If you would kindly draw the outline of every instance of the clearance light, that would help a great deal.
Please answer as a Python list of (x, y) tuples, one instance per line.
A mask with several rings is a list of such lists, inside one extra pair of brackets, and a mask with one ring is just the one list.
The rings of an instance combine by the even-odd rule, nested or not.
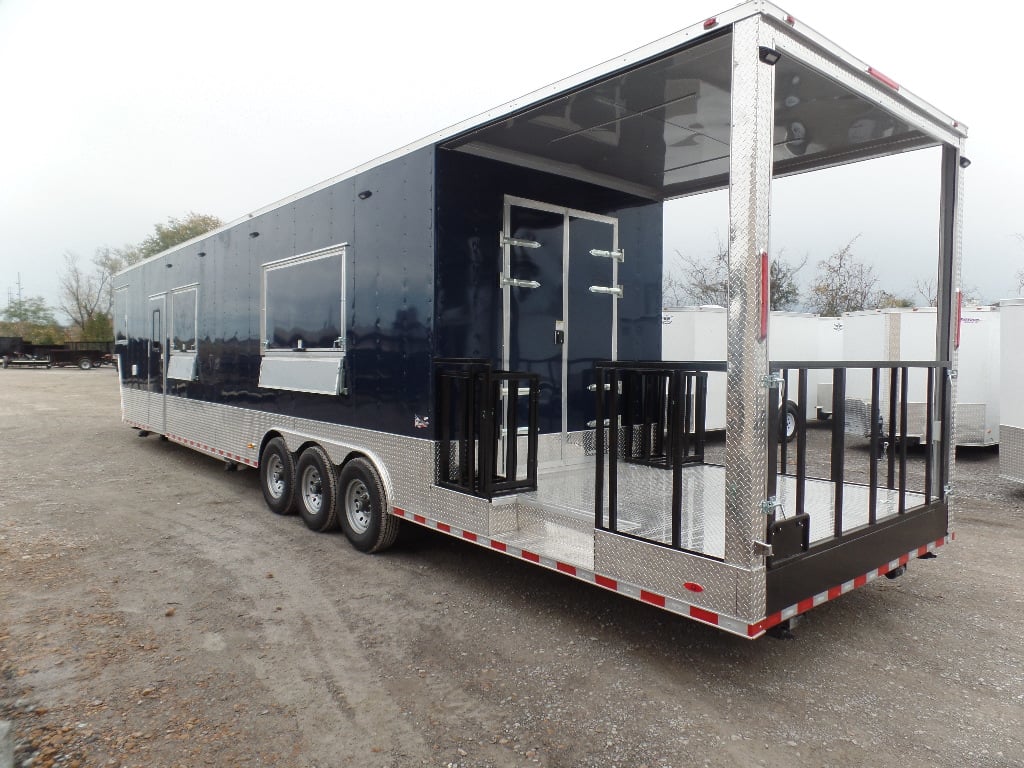
[(700, 593), (704, 591), (704, 587), (698, 583), (688, 581), (683, 584), (684, 588), (692, 592), (696, 593)]
[(703, 28), (706, 30), (710, 29), (718, 25), (718, 22), (716, 18), (712, 17), (704, 21)]
[(769, 260), (767, 251), (762, 251), (760, 255), (761, 262), (760, 266), (761, 272), (760, 301), (760, 340), (766, 339), (768, 330), (769, 302)]
[(785, 17), (785, 22), (791, 26), (795, 26), (796, 20), (794, 16), (787, 14)]
[(898, 83), (872, 67), (868, 67), (867, 73), (873, 77), (894, 90), (899, 91), (900, 87)]

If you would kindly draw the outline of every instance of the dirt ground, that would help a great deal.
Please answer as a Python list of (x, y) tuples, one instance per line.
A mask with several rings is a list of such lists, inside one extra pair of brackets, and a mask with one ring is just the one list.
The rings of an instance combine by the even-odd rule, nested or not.
[(357, 553), (340, 534), (314, 535), (296, 518), (279, 518), (265, 509), (254, 470), (228, 473), (220, 463), (155, 437), (142, 439), (120, 422), (115, 373), (109, 370), (0, 370), (0, 717), (15, 724), (17, 766), (111, 766), (156, 768), (186, 766), (404, 767), (606, 766), (1024, 766), (1024, 568), (1024, 489), (998, 480), (995, 451), (965, 452), (958, 459), (957, 541), (895, 581), (881, 580), (812, 611), (791, 640), (746, 641), (427, 530), (405, 531), (395, 548), (375, 557)]

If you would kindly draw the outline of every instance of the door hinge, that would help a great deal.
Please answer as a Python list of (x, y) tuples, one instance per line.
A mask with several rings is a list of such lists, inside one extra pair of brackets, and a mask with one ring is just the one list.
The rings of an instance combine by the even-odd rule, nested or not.
[(612, 287), (593, 285), (589, 287), (590, 293), (611, 295), (617, 298), (621, 299), (623, 294), (623, 290), (621, 285)]
[(947, 375), (950, 381), (956, 381), (958, 378), (958, 369), (947, 369)]
[(536, 241), (510, 237), (504, 235), (504, 233), (499, 233), (499, 244), (502, 246), (511, 246), (532, 249), (540, 248), (542, 244)]
[(772, 372), (771, 374), (767, 375), (762, 378), (762, 385), (769, 389), (781, 387), (784, 382), (783, 377), (777, 372)]
[(541, 284), (534, 280), (525, 280), (512, 278), (505, 275), (501, 275), (499, 281), (500, 287), (513, 287), (534, 289), (539, 288)]
[[(593, 383), (587, 386), (588, 391), (595, 392), (597, 391), (598, 387), (597, 383)], [(622, 394), (622, 382), (621, 380), (617, 382), (617, 388), (618, 394)], [(611, 383), (606, 382), (603, 387), (604, 391), (611, 391)]]
[(773, 554), (773, 549), (770, 543), (754, 540), (752, 543), (757, 550), (759, 555), (766, 557), (771, 557)]
[(608, 250), (592, 249), (588, 252), (593, 256), (597, 257), (610, 258), (620, 262), (624, 262), (624, 249)]

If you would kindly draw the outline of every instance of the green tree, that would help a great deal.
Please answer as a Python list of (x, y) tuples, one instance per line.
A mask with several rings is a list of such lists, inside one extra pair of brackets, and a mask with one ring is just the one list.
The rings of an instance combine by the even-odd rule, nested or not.
[(169, 217), (166, 224), (157, 223), (154, 227), (154, 233), (147, 237), (136, 246), (127, 246), (119, 250), (118, 254), (123, 261), (122, 268), (160, 253), (174, 246), (204, 234), (223, 225), (222, 221), (213, 215), (190, 212), (181, 218)]
[(63, 332), (55, 318), (53, 309), (47, 305), (43, 297), (35, 296), (22, 299), (13, 299), (0, 314), (0, 335), (17, 336), (36, 344), (58, 343), (62, 340)]

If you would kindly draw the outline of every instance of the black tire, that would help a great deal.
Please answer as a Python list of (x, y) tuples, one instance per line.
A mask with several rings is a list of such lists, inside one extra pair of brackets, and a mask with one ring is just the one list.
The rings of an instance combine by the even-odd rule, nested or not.
[(296, 473), (294, 460), (283, 439), (278, 436), (268, 441), (261, 455), (259, 468), (261, 489), (268, 507), (276, 514), (287, 515), (295, 512)]
[(90, 370), (93, 366), (93, 365), (90, 359), (86, 357), (82, 357), (77, 363), (78, 367), (82, 370)]
[(337, 495), (337, 478), (334, 467), (324, 450), (318, 446), (311, 446), (302, 452), (296, 466), (296, 505), (300, 515), (307, 526), (313, 531), (324, 532), (336, 527)]
[(779, 438), (788, 443), (796, 438), (799, 424), (799, 413), (796, 404), (787, 400), (780, 416), (779, 428), (780, 432)]
[(389, 513), (385, 490), (378, 474), (371, 463), (363, 458), (353, 458), (342, 468), (339, 485), (339, 520), (342, 530), (355, 548), (366, 553), (379, 552), (391, 546), (397, 537), (401, 521)]

